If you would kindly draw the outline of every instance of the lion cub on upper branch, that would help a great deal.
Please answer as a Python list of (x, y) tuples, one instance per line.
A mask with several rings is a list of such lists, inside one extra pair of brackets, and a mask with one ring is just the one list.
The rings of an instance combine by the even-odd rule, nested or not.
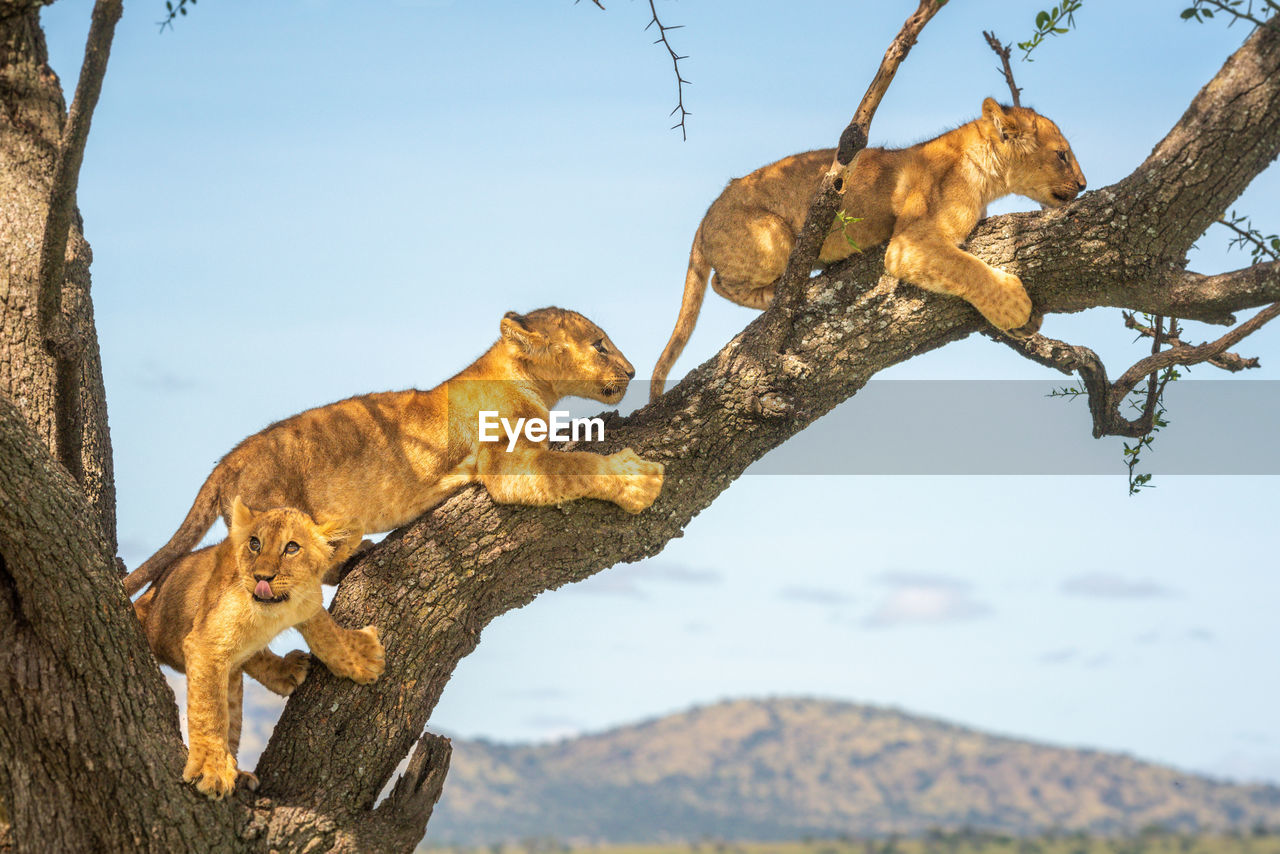
[[(866, 148), (857, 158), (840, 203), (845, 216), (860, 219), (835, 226), (820, 250), (819, 264), (828, 264), (887, 241), (885, 264), (888, 274), (930, 290), (964, 297), (995, 326), (1016, 335), (1030, 334), (1039, 327), (1029, 298), (1018, 276), (1001, 271), (958, 248), (994, 200), (1010, 194), (1023, 195), (1052, 208), (1074, 199), (1087, 184), (1066, 139), (1052, 121), (1027, 108), (1001, 106), (988, 97), (982, 104), (982, 117), (931, 140), (900, 150)], [(760, 309), (768, 308), (821, 178), (834, 159), (834, 149), (796, 154), (734, 180), (711, 206), (694, 236), (678, 323), (653, 373), (652, 400), (661, 396), (666, 377), (694, 330), (711, 269), (713, 290), (740, 305)]]
[(549, 450), (547, 439), (532, 442), (524, 432), (516, 447), (479, 441), (478, 413), (491, 412), (514, 423), (519, 418), (548, 420), (550, 407), (567, 395), (609, 403), (620, 402), (635, 369), (600, 328), (577, 312), (546, 307), (523, 316), (509, 311), (500, 322), (501, 338), (473, 364), (437, 388), (363, 395), (311, 410), (274, 424), (241, 442), (212, 470), (182, 524), (169, 542), (124, 580), (131, 596), (198, 543), (219, 515), (227, 515), (234, 495), (254, 507), (295, 507), (317, 518), (338, 520), (349, 536), (333, 557), (335, 567), (355, 551), (365, 533), (387, 531), (408, 523), (467, 484), (482, 483), (497, 503), (552, 505), (580, 498), (598, 498), (636, 514), (654, 502), (663, 483), (663, 465), (643, 460), (628, 448), (610, 455)]
[(373, 626), (349, 631), (336, 625), (322, 604), (321, 582), (346, 534), (331, 525), (319, 525), (302, 511), (283, 507), (255, 513), (235, 498), (232, 502), (229, 537), (221, 543), (188, 555), (175, 563), (162, 584), (151, 587), (134, 605), (155, 656), (163, 663), (187, 674), (187, 708), (189, 756), (182, 776), (211, 798), (221, 798), (234, 788), (238, 774), (235, 758), (240, 736), (242, 713), (242, 671), (280, 695), (288, 695), (307, 676), (309, 658), (298, 650), (281, 659), (266, 647), (284, 629), (297, 626), (314, 654), (334, 673), (364, 684), (376, 680), (384, 668), (383, 647)]

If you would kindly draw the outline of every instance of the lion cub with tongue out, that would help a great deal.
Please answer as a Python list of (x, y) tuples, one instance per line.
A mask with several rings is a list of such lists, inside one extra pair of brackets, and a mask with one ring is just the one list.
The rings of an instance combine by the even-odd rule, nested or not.
[(281, 658), (266, 648), (271, 639), (289, 627), (297, 627), (315, 655), (335, 674), (365, 684), (375, 681), (384, 670), (383, 647), (373, 626), (351, 631), (337, 626), (322, 605), (321, 581), (348, 533), (331, 524), (320, 524), (301, 511), (289, 507), (253, 512), (236, 497), (232, 505), (229, 537), (220, 544), (188, 554), (175, 563), (165, 578), (134, 603), (155, 656), (163, 663), (187, 674), (187, 708), (189, 756), (182, 776), (211, 798), (219, 799), (235, 788), (238, 775), (255, 785), (253, 774), (237, 771), (236, 758), (242, 719), (242, 673), (246, 673), (277, 694), (288, 695), (308, 674), (309, 656), (296, 650)]

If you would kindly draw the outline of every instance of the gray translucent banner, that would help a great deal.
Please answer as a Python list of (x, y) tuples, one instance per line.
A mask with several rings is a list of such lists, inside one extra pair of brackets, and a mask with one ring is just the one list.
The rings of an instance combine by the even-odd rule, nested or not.
[[(1050, 398), (1048, 393), (1070, 383), (1033, 381), (872, 381), (854, 397), (748, 469), (750, 474), (975, 475), (1067, 475), (1124, 473), (1123, 446), (1136, 440), (1117, 437), (1093, 438), (1087, 398)], [(1143, 452), (1137, 471), (1169, 475), (1280, 475), (1280, 442), (1276, 442), (1280, 418), (1280, 381), (1180, 380), (1169, 384), (1165, 396), (1168, 425), (1157, 434), (1153, 446)], [(1126, 409), (1122, 414), (1136, 418), (1136, 411)]]
[[(1124, 475), (1123, 447), (1137, 440), (1115, 437), (1093, 438), (1087, 399), (1050, 398), (1050, 392), (1073, 383), (1066, 377), (1056, 381), (871, 381), (862, 391), (750, 467), (748, 475)], [(1161, 475), (1280, 475), (1280, 380), (1183, 380), (1168, 384), (1165, 397), (1168, 425), (1157, 434), (1153, 447), (1144, 450), (1137, 472)], [(592, 416), (611, 405), (570, 397), (555, 406), (575, 417)], [(648, 401), (648, 382), (632, 382), (617, 407), (624, 415)], [(583, 442), (576, 449), (591, 450), (591, 443)], [(1138, 413), (1125, 407), (1126, 418)]]

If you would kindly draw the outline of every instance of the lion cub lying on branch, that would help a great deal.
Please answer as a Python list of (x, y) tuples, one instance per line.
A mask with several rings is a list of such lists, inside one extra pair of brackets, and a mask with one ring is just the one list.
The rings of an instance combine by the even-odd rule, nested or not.
[[(1052, 121), (1027, 108), (1004, 107), (989, 98), (982, 103), (982, 117), (926, 142), (901, 150), (867, 148), (859, 154), (840, 203), (844, 214), (857, 220), (837, 224), (820, 249), (819, 264), (828, 264), (888, 241), (884, 264), (888, 274), (921, 287), (966, 298), (994, 326), (1018, 336), (1038, 329), (1029, 298), (1019, 278), (994, 268), (958, 247), (996, 199), (1012, 194), (1026, 196), (1048, 207), (1057, 207), (1076, 197), (1087, 184), (1066, 139)], [(713, 267), (712, 287), (717, 293), (743, 306), (765, 310), (770, 305), (815, 191), (836, 153), (830, 149), (794, 155), (733, 180), (711, 206), (694, 236), (678, 323), (653, 372), (652, 400), (661, 396), (667, 375), (692, 334)]]
[[(175, 563), (162, 584), (152, 587), (134, 606), (155, 656), (163, 663), (187, 674), (187, 708), (189, 756), (182, 776), (210, 798), (221, 798), (235, 788), (238, 774), (235, 757), (239, 743), (242, 715), (242, 673), (247, 673), (275, 693), (287, 696), (306, 677), (310, 659), (298, 650), (281, 659), (266, 647), (279, 632), (296, 625), (316, 657), (336, 674), (364, 684), (376, 680), (384, 668), (383, 648), (373, 627), (347, 631), (337, 626), (322, 605), (321, 580), (332, 564), (336, 544), (346, 541), (346, 534), (331, 525), (320, 525), (297, 509), (273, 509), (255, 513), (235, 498), (232, 503), (229, 537), (221, 543), (188, 555)], [(257, 784), (253, 775), (241, 771), (251, 784)]]
[(501, 338), (473, 364), (437, 388), (363, 395), (307, 411), (272, 425), (241, 442), (212, 470), (183, 522), (169, 542), (125, 579), (125, 590), (132, 596), (197, 544), (220, 514), (227, 518), (235, 495), (253, 507), (294, 507), (317, 518), (336, 521), (348, 534), (333, 556), (334, 569), (357, 549), (365, 533), (384, 532), (408, 523), (469, 483), (483, 484), (495, 502), (532, 505), (553, 505), (580, 498), (598, 498), (636, 514), (651, 505), (662, 489), (663, 465), (642, 460), (630, 448), (608, 455), (550, 450), (545, 436), (538, 442), (525, 435), (510, 451), (506, 442), (479, 442), (479, 421), (482, 411), (491, 420), (548, 419), (550, 407), (566, 396), (586, 397), (606, 403), (619, 403), (635, 370), (600, 328), (577, 312), (546, 307), (523, 316), (510, 311), (500, 322)]

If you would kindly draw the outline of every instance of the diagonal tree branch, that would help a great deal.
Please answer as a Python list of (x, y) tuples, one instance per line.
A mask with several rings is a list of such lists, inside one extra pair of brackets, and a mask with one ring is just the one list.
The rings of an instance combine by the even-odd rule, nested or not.
[[(1280, 118), (1280, 27), (1258, 27), (1193, 100), (1182, 117), (1136, 171), (1113, 187), (1117, 198), (1115, 227), (1141, 231), (1154, 253), (1179, 261), (1193, 243), (1280, 153), (1276, 142)], [(1236, 125), (1232, 122), (1247, 114), (1251, 120)], [(1240, 86), (1243, 80), (1253, 81), (1253, 86)]]
[(817, 263), (821, 247), (829, 235), (845, 183), (851, 173), (856, 156), (867, 146), (871, 122), (899, 67), (906, 58), (923, 28), (941, 8), (946, 0), (920, 0), (919, 6), (907, 19), (886, 52), (852, 119), (841, 134), (834, 161), (816, 189), (803, 225), (796, 239), (785, 270), (775, 287), (775, 305), (781, 313), (790, 314), (795, 308), (802, 284)]

